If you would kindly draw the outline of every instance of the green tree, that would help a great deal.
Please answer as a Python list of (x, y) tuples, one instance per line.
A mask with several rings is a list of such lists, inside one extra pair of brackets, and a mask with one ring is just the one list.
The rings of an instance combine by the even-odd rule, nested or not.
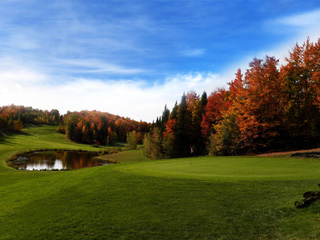
[(226, 115), (222, 121), (220, 123), (215, 126), (215, 131), (216, 133), (211, 135), (210, 140), (209, 151), (210, 155), (235, 155), (239, 153), (240, 143), (240, 135), (239, 128), (236, 122), (236, 117), (235, 115), (232, 111), (230, 114)]
[(178, 113), (178, 105), (176, 101), (175, 104), (171, 112), (169, 119), (177, 119)]
[(154, 128), (147, 134), (146, 135), (143, 142), (143, 151), (144, 155), (150, 158), (155, 159), (160, 159), (164, 157), (162, 143), (162, 135), (159, 129), (158, 128)]
[(162, 133), (165, 129), (165, 125), (169, 119), (170, 113), (169, 108), (168, 110), (167, 105), (165, 105), (164, 111), (163, 111), (161, 119), (161, 124), (160, 129)]
[(3, 128), (5, 128), (7, 125), (7, 123), (5, 119), (6, 118), (0, 117), (0, 129)]
[(175, 147), (175, 138), (173, 134), (174, 133), (169, 133), (164, 136), (162, 141), (163, 155), (164, 158), (171, 158), (177, 155)]
[(133, 150), (137, 148), (138, 140), (137, 134), (135, 130), (131, 131), (133, 132), (128, 132), (127, 135), (127, 145), (128, 149), (129, 149)]
[(13, 130), (13, 120), (11, 116), (7, 124), (7, 129), (12, 130)]

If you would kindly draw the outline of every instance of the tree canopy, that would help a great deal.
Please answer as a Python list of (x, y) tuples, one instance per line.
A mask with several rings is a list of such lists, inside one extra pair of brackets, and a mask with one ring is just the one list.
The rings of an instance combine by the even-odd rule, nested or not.
[(207, 150), (212, 155), (229, 155), (253, 152), (259, 152), (302, 148), (319, 147), (320, 141), (320, 38), (315, 44), (308, 40), (301, 45), (296, 44), (294, 48), (290, 51), (285, 63), (280, 67), (278, 58), (267, 56), (263, 59), (254, 58), (249, 64), (249, 68), (243, 74), (240, 69), (236, 72), (235, 77), (228, 85), (228, 89), (218, 89), (212, 92), (208, 98), (205, 92), (201, 98), (193, 90), (183, 95), (180, 103), (175, 105), (167, 119), (160, 119), (160, 125), (165, 127), (157, 129), (158, 125), (153, 125), (152, 129), (154, 133), (147, 136), (153, 140), (154, 144), (158, 141), (160, 154), (153, 155), (168, 157), (181, 157), (205, 154)]

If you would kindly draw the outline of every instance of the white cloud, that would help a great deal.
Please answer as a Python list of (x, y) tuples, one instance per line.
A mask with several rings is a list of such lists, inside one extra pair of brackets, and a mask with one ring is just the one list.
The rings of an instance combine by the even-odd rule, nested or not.
[(15, 84), (38, 84), (38, 83), (47, 81), (48, 79), (47, 75), (38, 71), (36, 66), (35, 64), (30, 62), (28, 63), (22, 62), (24, 61), (19, 61), (9, 57), (5, 57), (0, 59), (0, 79), (1, 89), (3, 90), (4, 87)]
[(7, 105), (12, 104), (29, 106), (42, 109), (57, 109), (62, 113), (69, 111), (92, 110), (97, 110), (132, 118), (136, 120), (142, 120), (150, 122), (162, 113), (165, 103), (171, 109), (176, 101), (180, 101), (183, 92), (194, 90), (200, 94), (205, 90), (209, 94), (218, 87), (222, 86), (224, 82), (219, 76), (211, 73), (193, 73), (167, 78), (163, 84), (155, 84), (151, 86), (147, 86), (147, 82), (141, 80), (137, 82), (128, 80), (112, 81), (104, 81), (100, 79), (88, 79), (82, 78), (70, 80), (59, 85), (52, 85), (48, 84), (48, 77), (34, 69), (27, 70), (23, 68), (16, 66), (15, 71), (10, 72), (6, 72), (1, 75), (0, 101), (2, 105)]

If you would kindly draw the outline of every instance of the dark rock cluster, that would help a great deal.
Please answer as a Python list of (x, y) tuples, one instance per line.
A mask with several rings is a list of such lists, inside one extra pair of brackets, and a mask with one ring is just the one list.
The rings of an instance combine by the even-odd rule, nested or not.
[(313, 158), (320, 158), (320, 152), (303, 152), (299, 153), (295, 153), (290, 156), (292, 157), (298, 157)]
[[(300, 200), (301, 201), (296, 201), (295, 204), (296, 208), (303, 208), (307, 207), (312, 203), (319, 199), (320, 199), (320, 191), (308, 191), (303, 194), (304, 199)], [(320, 187), (320, 184), (317, 185)]]

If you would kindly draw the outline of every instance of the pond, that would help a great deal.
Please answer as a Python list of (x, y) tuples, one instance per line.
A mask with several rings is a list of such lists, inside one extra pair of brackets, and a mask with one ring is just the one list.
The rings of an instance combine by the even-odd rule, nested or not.
[(94, 158), (99, 155), (95, 152), (61, 151), (42, 151), (40, 152), (36, 152), (28, 153), (18, 156), (18, 158), (12, 161), (15, 168), (22, 170), (67, 170), (84, 168), (98, 166), (106, 165), (111, 164), (104, 161), (96, 159)]

